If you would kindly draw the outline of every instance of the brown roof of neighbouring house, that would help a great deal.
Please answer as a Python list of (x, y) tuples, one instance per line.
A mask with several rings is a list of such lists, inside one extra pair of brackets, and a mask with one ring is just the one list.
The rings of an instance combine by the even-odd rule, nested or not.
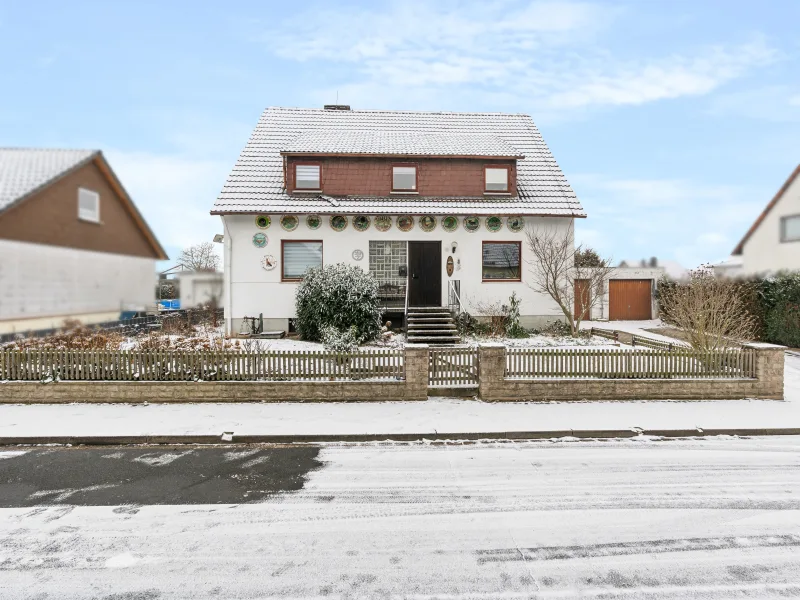
[(780, 200), (797, 177), (800, 176), (800, 165), (798, 165), (792, 173), (765, 208), (732, 252), (733, 255), (742, 255), (744, 245), (751, 236), (757, 229), (772, 209)]

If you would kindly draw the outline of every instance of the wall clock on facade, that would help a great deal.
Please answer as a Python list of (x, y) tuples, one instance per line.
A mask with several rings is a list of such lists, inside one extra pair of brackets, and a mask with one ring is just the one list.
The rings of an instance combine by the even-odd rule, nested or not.
[(414, 221), (413, 217), (407, 215), (403, 215), (398, 217), (397, 221), (397, 225), (400, 230), (404, 232), (407, 232), (414, 228)]
[(255, 222), (256, 226), (262, 229), (268, 229), (271, 223), (271, 217), (267, 215), (257, 215), (255, 218)]
[(445, 231), (451, 232), (456, 230), (458, 226), (458, 221), (457, 217), (453, 216), (445, 216), (442, 220), (442, 226)]
[(261, 260), (261, 264), (264, 269), (268, 271), (273, 270), (277, 265), (277, 261), (274, 256), (268, 254), (264, 256)]
[(464, 218), (464, 229), (470, 232), (474, 232), (478, 230), (480, 226), (480, 218), (476, 216), (470, 216)]
[(451, 277), (454, 271), (454, 261), (452, 255), (451, 255), (447, 257), (446, 266), (446, 271), (448, 276)]
[(293, 231), (297, 228), (299, 224), (299, 220), (297, 216), (293, 215), (284, 215), (280, 221), (282, 228), (287, 231)]
[(486, 227), (489, 231), (494, 232), (499, 231), (502, 227), (503, 223), (501, 218), (497, 216), (491, 216), (486, 219)]
[(524, 226), (524, 221), (523, 217), (519, 216), (513, 216), (508, 218), (507, 225), (510, 230), (514, 232), (518, 232), (522, 230)]
[(436, 227), (437, 221), (434, 216), (427, 215), (420, 217), (419, 221), (420, 227), (423, 231), (428, 232), (433, 231)]
[(318, 229), (321, 225), (321, 219), (319, 215), (308, 215), (306, 219), (306, 224), (309, 229), (314, 230)]
[(263, 233), (255, 233), (252, 239), (253, 245), (259, 248), (262, 248), (266, 246), (268, 242), (267, 236)]
[(335, 215), (330, 218), (330, 225), (333, 230), (339, 232), (344, 230), (347, 226), (347, 217), (340, 215)]
[(370, 217), (363, 215), (356, 215), (353, 220), (353, 224), (354, 228), (358, 231), (365, 231), (369, 228), (370, 224)]
[(357, 249), (352, 252), (352, 257), (355, 261), (359, 261), (363, 259), (364, 258), (364, 254), (362, 250), (358, 249)]
[(391, 228), (392, 224), (392, 220), (390, 216), (383, 215), (375, 217), (375, 227), (378, 231), (382, 232), (386, 232)]

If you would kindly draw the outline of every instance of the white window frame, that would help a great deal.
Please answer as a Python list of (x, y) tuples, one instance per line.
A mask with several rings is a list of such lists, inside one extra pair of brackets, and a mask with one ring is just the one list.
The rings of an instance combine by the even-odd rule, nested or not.
[[(322, 187), (321, 183), (322, 173), (322, 165), (317, 163), (296, 163), (294, 166), (295, 186), (295, 190), (300, 191), (309, 191), (307, 192), (321, 191)], [(302, 167), (309, 168), (317, 168), (317, 185), (313, 187), (306, 187), (299, 185), (298, 169)]]
[[(508, 194), (510, 191), (511, 184), (510, 186), (511, 169), (506, 166), (484, 166), (484, 194)], [(489, 189), (489, 171), (503, 171), (505, 174), (505, 188), (496, 190)], [(492, 185), (496, 185), (494, 182)]]
[[(392, 167), (392, 193), (407, 194), (413, 194), (418, 193), (418, 166), (415, 164), (394, 164)], [(405, 175), (409, 175), (408, 170), (413, 170), (414, 178), (414, 183), (412, 188), (395, 188), (395, 172), (399, 169), (407, 170), (406, 171)]]
[[(96, 223), (100, 223), (100, 193), (82, 187), (78, 189), (78, 216), (79, 220)], [(86, 209), (81, 205), (83, 200), (94, 201), (94, 210)]]
[(800, 236), (796, 237), (788, 237), (787, 234), (788, 224), (790, 220), (800, 220), (800, 214), (796, 214), (794, 215), (788, 215), (781, 217), (780, 222), (780, 242), (783, 243), (800, 242)]

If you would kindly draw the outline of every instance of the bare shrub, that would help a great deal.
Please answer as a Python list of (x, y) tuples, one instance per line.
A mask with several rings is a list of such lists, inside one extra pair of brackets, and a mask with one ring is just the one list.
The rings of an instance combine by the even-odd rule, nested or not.
[(748, 309), (747, 303), (739, 291), (737, 281), (719, 278), (704, 270), (698, 270), (690, 273), (689, 281), (680, 285), (668, 287), (661, 291), (662, 302), (661, 307), (663, 320), (672, 323), (685, 332), (688, 340), (692, 347), (699, 350), (715, 350), (729, 346), (733, 343), (753, 339), (757, 329), (757, 320)]
[(117, 349), (125, 339), (119, 332), (93, 329), (80, 325), (79, 321), (67, 320), (63, 331), (52, 335), (39, 338), (23, 338), (15, 341), (8, 346), (13, 349), (63, 349), (112, 350)]

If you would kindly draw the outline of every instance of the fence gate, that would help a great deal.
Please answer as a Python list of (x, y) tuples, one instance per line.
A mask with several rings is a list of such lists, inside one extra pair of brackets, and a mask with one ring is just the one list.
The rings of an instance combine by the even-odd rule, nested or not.
[(479, 371), (478, 348), (441, 347), (443, 348), (429, 348), (429, 387), (478, 387), (478, 375)]

